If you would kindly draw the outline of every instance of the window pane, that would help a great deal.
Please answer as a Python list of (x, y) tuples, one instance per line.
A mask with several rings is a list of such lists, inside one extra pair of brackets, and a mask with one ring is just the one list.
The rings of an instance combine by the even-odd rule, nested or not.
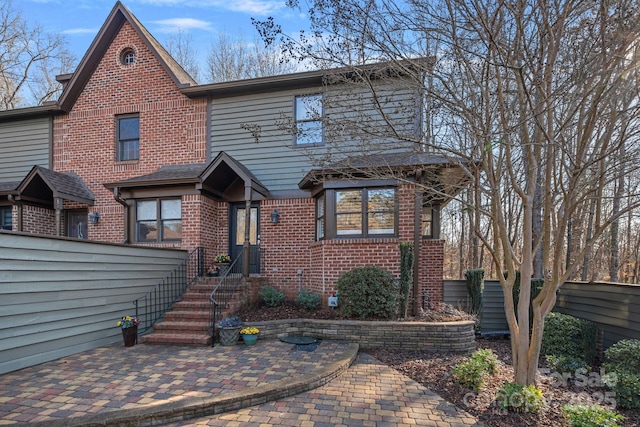
[(296, 142), (298, 145), (309, 144), (318, 144), (322, 142), (322, 123), (318, 121), (314, 121), (310, 122), (302, 122), (297, 125), (298, 133), (296, 137)]
[(137, 212), (137, 221), (152, 220), (157, 220), (157, 204), (155, 200), (153, 201), (138, 201), (136, 210)]
[(361, 212), (356, 214), (336, 214), (336, 235), (355, 235), (362, 234), (362, 216)]
[(141, 221), (137, 223), (137, 241), (141, 242), (148, 241), (156, 241), (158, 237), (156, 221)]
[(368, 206), (369, 212), (390, 211), (394, 211), (394, 201), (395, 201), (393, 189), (378, 189), (374, 190), (369, 190), (368, 195)]
[(422, 236), (433, 236), (432, 229), (432, 208), (427, 206), (422, 208), (421, 225), (422, 223)]
[[(238, 208), (236, 212), (236, 245), (244, 245), (245, 225), (245, 208)], [(249, 241), (251, 245), (257, 244), (257, 231), (258, 213), (257, 208), (250, 208), (250, 232)]]
[(0, 210), (0, 229), (8, 230), (12, 230), (12, 208), (10, 207), (1, 207)]
[(296, 97), (296, 102), (295, 106), (296, 112), (296, 121), (300, 121), (317, 120), (321, 119), (322, 115), (322, 95), (312, 95), (310, 96), (302, 96)]
[(128, 141), (120, 141), (120, 152), (119, 159), (120, 161), (133, 160), (137, 160), (139, 157), (139, 140), (130, 140)]
[(139, 117), (128, 117), (126, 118), (121, 118), (118, 120), (119, 128), (119, 140), (139, 139)]
[(345, 213), (362, 212), (362, 190), (348, 190), (346, 191), (336, 191), (336, 213)]
[(369, 213), (368, 218), (368, 234), (394, 234), (394, 212), (384, 213), (379, 213)]
[(171, 200), (161, 200), (161, 219), (181, 219), (181, 199), (175, 199)]
[(174, 220), (170, 221), (162, 221), (163, 228), (162, 233), (162, 240), (180, 240), (182, 236), (182, 222), (179, 220)]
[(316, 238), (320, 239), (324, 238), (325, 234), (325, 203), (326, 197), (323, 193), (316, 201)]

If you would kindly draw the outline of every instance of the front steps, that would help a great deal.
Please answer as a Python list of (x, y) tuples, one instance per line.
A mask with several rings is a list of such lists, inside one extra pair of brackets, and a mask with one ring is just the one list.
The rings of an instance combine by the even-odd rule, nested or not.
[[(172, 310), (166, 312), (162, 320), (154, 324), (152, 333), (138, 337), (140, 343), (149, 344), (181, 345), (190, 346), (212, 346), (209, 330), (209, 321), (210, 311), (209, 296), (218, 283), (219, 278), (200, 277), (198, 281), (191, 285), (182, 296), (182, 300), (173, 304)], [(240, 303), (234, 294), (230, 304), (223, 310), (223, 316), (235, 310)], [(241, 293), (240, 288), (235, 294)]]

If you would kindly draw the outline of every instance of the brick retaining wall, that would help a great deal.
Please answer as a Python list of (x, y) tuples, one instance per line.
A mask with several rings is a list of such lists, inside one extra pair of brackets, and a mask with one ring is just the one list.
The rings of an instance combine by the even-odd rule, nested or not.
[(246, 326), (256, 326), (260, 331), (260, 338), (276, 338), (292, 335), (310, 336), (321, 339), (356, 342), (360, 345), (360, 349), (383, 347), (387, 349), (466, 353), (472, 352), (476, 349), (474, 329), (474, 323), (470, 321), (448, 322), (412, 322), (378, 321), (330, 320), (296, 319), (259, 322), (247, 322)]

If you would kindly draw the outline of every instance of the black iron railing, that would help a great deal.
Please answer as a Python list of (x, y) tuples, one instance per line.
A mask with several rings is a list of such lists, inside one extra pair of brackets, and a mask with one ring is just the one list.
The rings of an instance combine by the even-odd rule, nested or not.
[(164, 314), (181, 296), (186, 291), (187, 287), (199, 277), (205, 275), (205, 248), (198, 247), (192, 251), (188, 255), (175, 269), (164, 277), (155, 287), (142, 297), (139, 298), (134, 301), (136, 316), (142, 321), (138, 327), (138, 333), (141, 334), (149, 330)]
[(223, 311), (227, 306), (243, 279), (243, 249), (232, 262), (227, 270), (221, 273), (220, 278), (218, 283), (210, 295), (210, 326), (209, 330), (212, 340), (212, 348), (214, 345), (217, 328), (217, 322), (221, 317)]

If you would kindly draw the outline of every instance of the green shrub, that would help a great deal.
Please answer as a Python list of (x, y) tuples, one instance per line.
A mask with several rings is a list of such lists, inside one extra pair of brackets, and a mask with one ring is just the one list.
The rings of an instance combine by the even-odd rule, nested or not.
[(399, 312), (402, 317), (406, 317), (408, 312), (409, 296), (413, 281), (413, 272), (414, 254), (412, 242), (400, 242), (400, 279)]
[(542, 391), (533, 385), (526, 386), (516, 383), (506, 382), (499, 390), (497, 394), (497, 399), (502, 409), (506, 409), (515, 412), (536, 413), (544, 407), (544, 400), (542, 396)]
[(566, 373), (564, 372), (573, 374), (579, 369), (587, 369), (587, 365), (584, 359), (580, 358), (576, 358), (571, 356), (563, 356), (545, 355), (548, 367), (555, 372)]
[(459, 364), (452, 369), (452, 373), (455, 379), (458, 383), (475, 391), (480, 391), (482, 388), (484, 383), (484, 379), (486, 375), (485, 365), (479, 360), (471, 359), (467, 361)]
[(497, 373), (498, 361), (496, 354), (488, 348), (483, 350), (478, 350), (472, 354), (470, 360), (457, 365), (452, 369), (452, 373), (457, 382), (476, 391), (480, 391), (482, 389), (486, 375)]
[(582, 360), (587, 365), (593, 364), (595, 357), (597, 334), (597, 328), (593, 323), (586, 320), (576, 318), (568, 315), (552, 312), (546, 317), (543, 338), (541, 348), (541, 354), (548, 356), (564, 357)]
[(606, 409), (596, 405), (591, 406), (577, 405), (566, 405), (561, 408), (571, 427), (619, 427), (620, 425), (617, 421), (623, 421), (624, 417), (614, 411)]
[(376, 266), (368, 266), (354, 269), (344, 274), (338, 279), (337, 288), (340, 296), (341, 314), (346, 317), (364, 319), (390, 319), (397, 315), (397, 305), (398, 293), (392, 274)]
[(484, 273), (484, 269), (468, 269), (464, 274), (468, 292), (471, 299), (471, 306), (470, 308), (472, 313), (480, 316), (482, 312), (483, 303)]
[(618, 342), (605, 351), (606, 361), (611, 370), (617, 371), (622, 371), (630, 373), (636, 373), (640, 372), (640, 340), (630, 339), (626, 339)]
[(259, 295), (263, 300), (266, 305), (270, 307), (277, 307), (282, 303), (285, 298), (285, 293), (281, 290), (277, 290), (272, 286), (268, 285), (261, 288), (259, 292)]
[(607, 384), (615, 393), (616, 401), (619, 407), (632, 409), (636, 409), (640, 408), (640, 341), (636, 340), (622, 340), (615, 344), (605, 351), (605, 362), (602, 367), (610, 374), (615, 373), (615, 377), (608, 380)]
[(309, 291), (305, 289), (301, 289), (296, 298), (296, 302), (308, 311), (316, 310), (320, 308), (322, 303), (321, 302), (321, 297), (319, 294)]

